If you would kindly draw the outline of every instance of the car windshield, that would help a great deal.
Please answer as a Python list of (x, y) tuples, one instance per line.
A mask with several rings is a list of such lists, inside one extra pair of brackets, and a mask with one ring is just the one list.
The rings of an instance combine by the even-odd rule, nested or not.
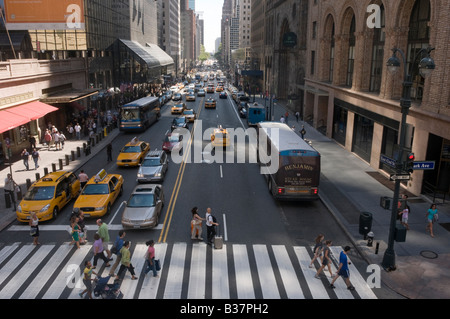
[(185, 123), (185, 118), (176, 118), (178, 119), (174, 119), (174, 123), (176, 124), (180, 124)]
[(172, 107), (177, 108), (181, 108), (184, 106), (180, 104), (176, 104), (178, 105), (175, 105)]
[(158, 158), (147, 158), (149, 159), (144, 159), (142, 166), (149, 167), (156, 166), (160, 166), (160, 159)]
[(187, 110), (183, 112), (185, 113), (183, 114), (188, 115), (193, 115), (194, 114), (192, 110)]
[(178, 142), (179, 140), (179, 136), (175, 135), (170, 135), (172, 136), (166, 136), (165, 141), (166, 142)]
[(26, 193), (24, 197), (25, 200), (48, 200), (53, 198), (55, 189), (55, 186), (46, 186), (44, 187), (31, 187)]
[(132, 194), (127, 204), (128, 207), (155, 207), (154, 196), (153, 194)]
[(107, 184), (87, 184), (83, 190), (82, 195), (102, 195), (107, 194), (109, 193), (109, 189)]
[(126, 146), (120, 151), (123, 153), (137, 153), (141, 152), (141, 147), (139, 146)]

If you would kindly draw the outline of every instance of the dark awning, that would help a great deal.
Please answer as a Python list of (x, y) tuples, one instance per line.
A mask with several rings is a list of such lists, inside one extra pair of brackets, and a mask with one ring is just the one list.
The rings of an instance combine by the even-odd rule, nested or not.
[(70, 90), (66, 90), (51, 94), (45, 97), (41, 97), (40, 101), (46, 103), (60, 104), (65, 103), (69, 103), (88, 97), (93, 95), (98, 94), (99, 90), (95, 89), (86, 89), (82, 90), (78, 89), (68, 89)]
[(128, 40), (119, 39), (119, 41), (123, 43), (134, 56), (144, 64), (146, 64), (149, 69), (158, 67), (162, 67), (175, 64), (174, 63), (173, 59), (164, 51), (158, 46), (154, 44), (146, 44), (146, 46), (143, 46), (137, 42)]

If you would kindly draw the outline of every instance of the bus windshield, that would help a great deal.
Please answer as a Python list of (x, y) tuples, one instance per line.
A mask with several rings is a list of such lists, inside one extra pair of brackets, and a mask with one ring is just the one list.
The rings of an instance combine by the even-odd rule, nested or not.
[(137, 120), (140, 118), (139, 113), (140, 112), (139, 109), (123, 109), (121, 113), (121, 120), (126, 121), (133, 120)]

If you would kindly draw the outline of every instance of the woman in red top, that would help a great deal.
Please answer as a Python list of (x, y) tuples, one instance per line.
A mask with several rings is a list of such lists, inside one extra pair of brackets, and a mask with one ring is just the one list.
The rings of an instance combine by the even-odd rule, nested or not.
[(153, 271), (153, 276), (156, 277), (158, 276), (155, 264), (155, 254), (154, 241), (152, 240), (150, 240), (146, 242), (146, 245), (149, 247), (146, 255), (147, 255), (146, 261), (147, 267), (145, 271), (145, 275), (146, 274), (151, 270)]

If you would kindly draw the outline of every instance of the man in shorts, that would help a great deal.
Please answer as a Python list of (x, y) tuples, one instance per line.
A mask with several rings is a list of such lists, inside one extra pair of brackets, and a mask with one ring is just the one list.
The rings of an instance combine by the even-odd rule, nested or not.
[(340, 253), (339, 262), (339, 267), (337, 271), (337, 274), (332, 281), (330, 285), (330, 288), (335, 288), (334, 283), (340, 276), (343, 277), (343, 278), (345, 282), (348, 290), (355, 290), (349, 279), (350, 275), (348, 265), (351, 263), (348, 261), (347, 254), (349, 250), (350, 252), (350, 247), (346, 246), (342, 252)]

